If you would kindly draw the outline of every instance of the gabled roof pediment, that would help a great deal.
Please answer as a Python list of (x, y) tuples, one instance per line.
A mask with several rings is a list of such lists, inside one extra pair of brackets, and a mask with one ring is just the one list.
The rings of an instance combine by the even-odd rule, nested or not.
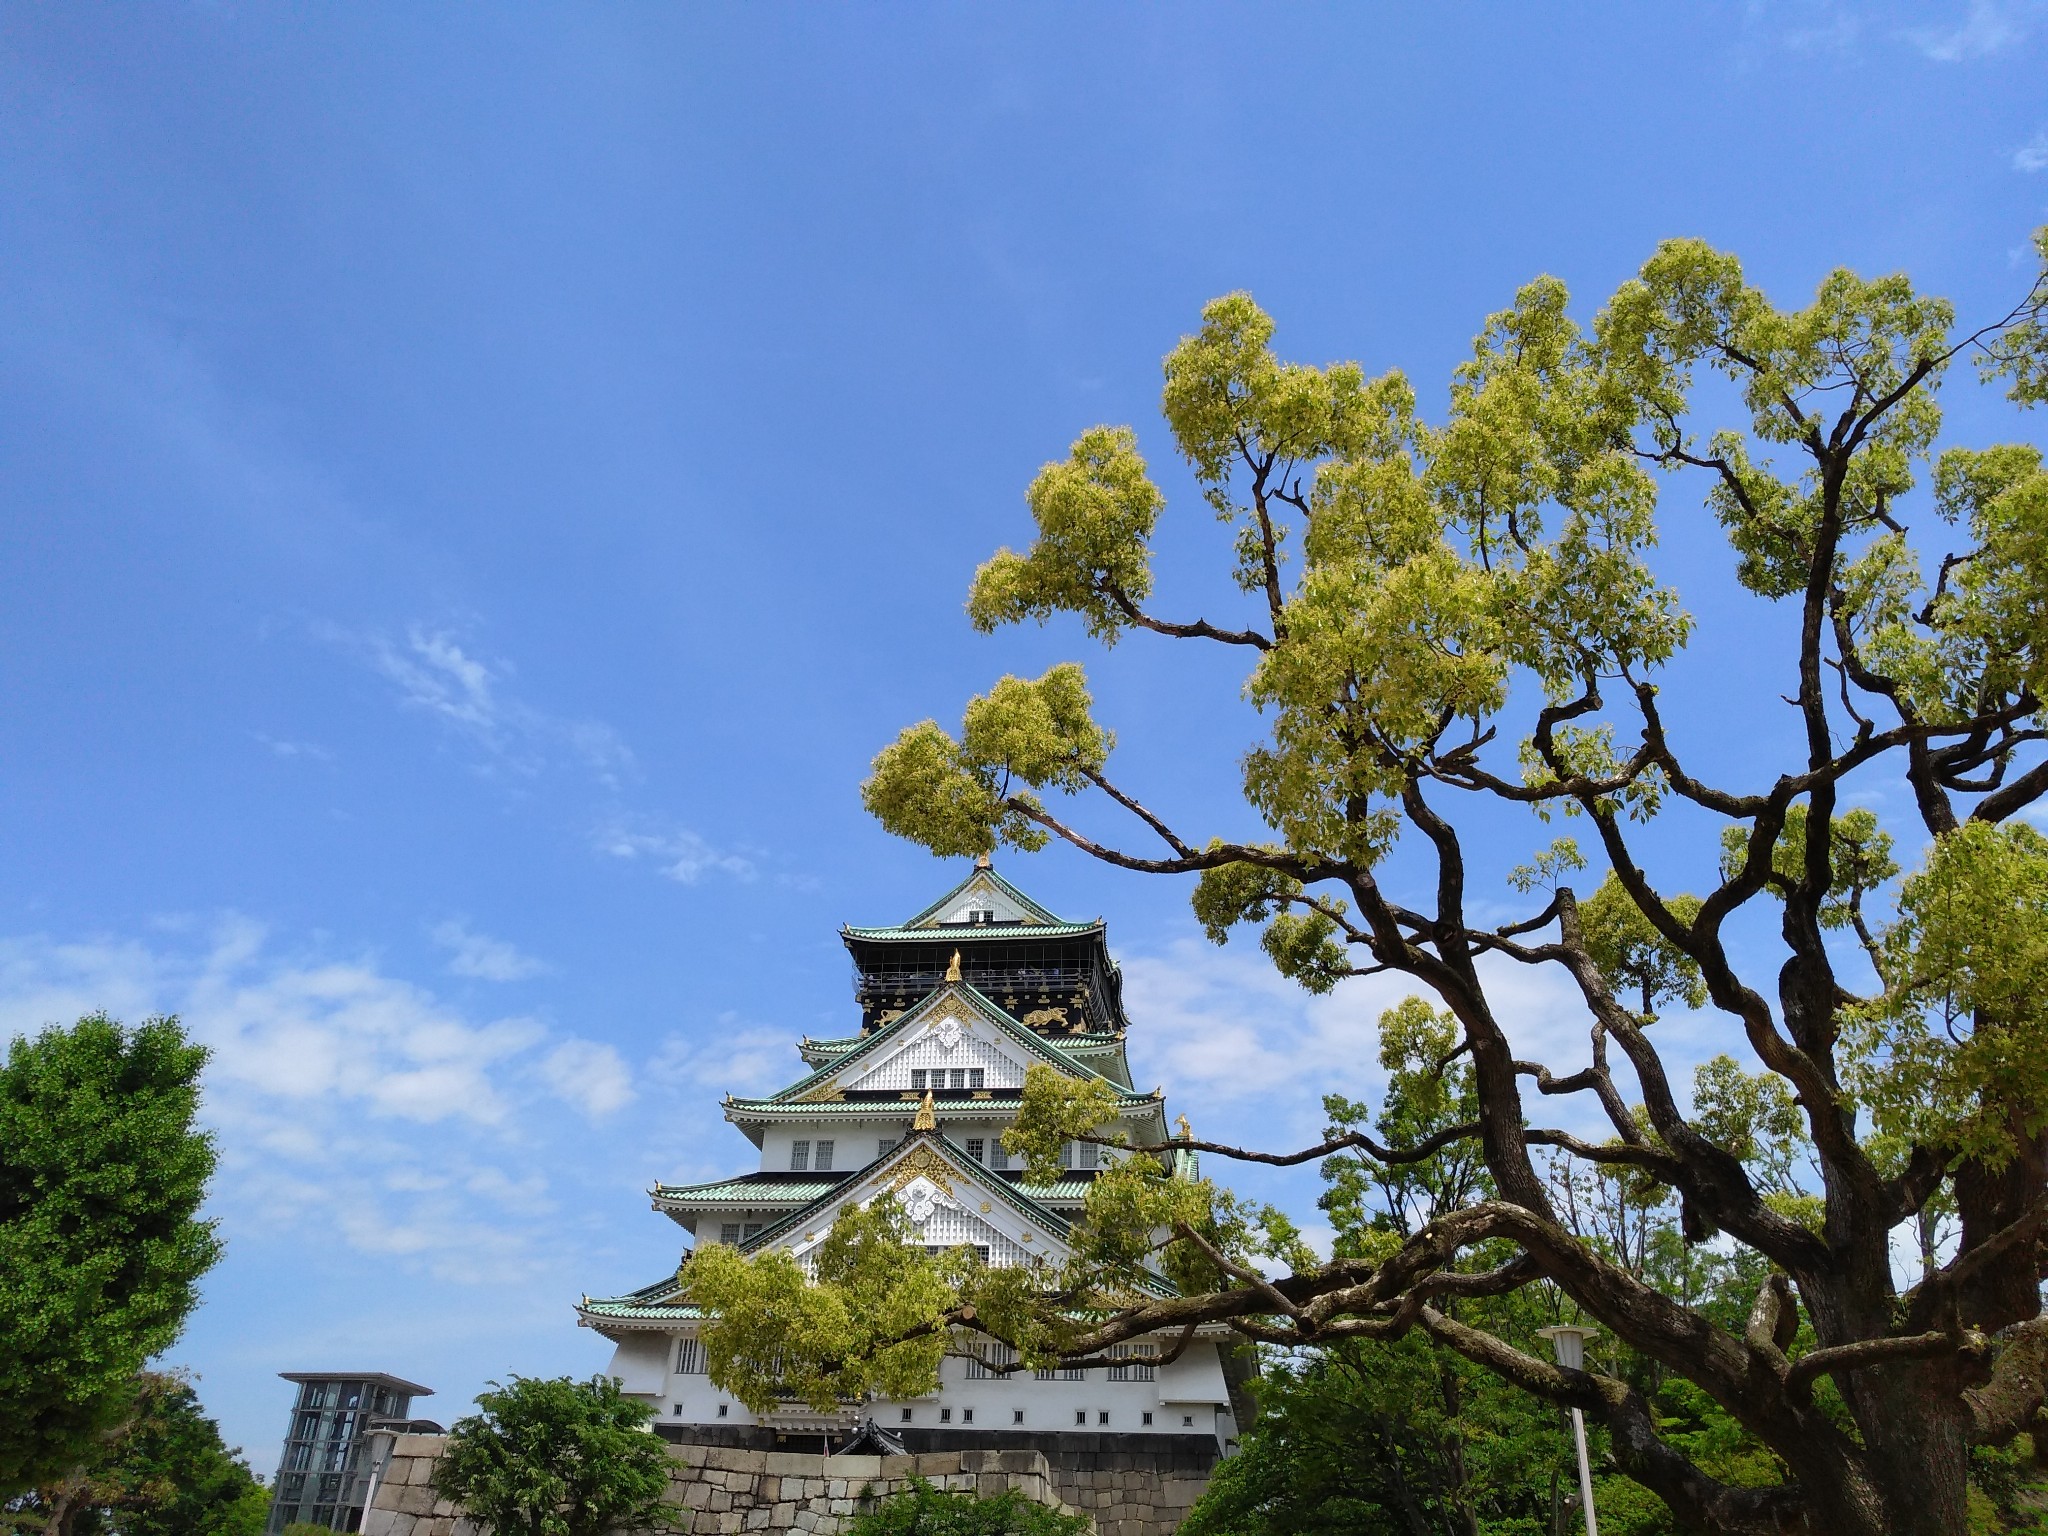
[(856, 1091), (914, 1091), (912, 1071), (946, 1070), (947, 1084), (926, 1083), (918, 1086), (951, 1087), (951, 1070), (982, 1071), (981, 1089), (1013, 1097), (1021, 1089), (1028, 1066), (1043, 1063), (1074, 1080), (1102, 1079), (1126, 1099), (1142, 1098), (1093, 1065), (1057, 1047), (1020, 1022), (970, 984), (949, 981), (850, 1050), (830, 1058), (807, 1077), (771, 1096), (770, 1103), (825, 1101)]
[[(978, 861), (974, 870), (954, 888), (899, 926), (910, 930), (969, 925), (978, 921), (1000, 925), (1067, 926), (1062, 920), (1007, 881), (989, 865)], [(973, 913), (987, 914), (978, 920)]]
[(999, 1266), (1061, 1262), (1067, 1255), (1067, 1221), (974, 1161), (940, 1132), (917, 1133), (875, 1160), (826, 1197), (779, 1220), (742, 1245), (743, 1253), (782, 1247), (801, 1258), (825, 1238), (838, 1214), (850, 1204), (864, 1208), (880, 1197), (892, 1195), (900, 1202), (913, 1241), (936, 1247), (968, 1245), (989, 1249), (989, 1261)]

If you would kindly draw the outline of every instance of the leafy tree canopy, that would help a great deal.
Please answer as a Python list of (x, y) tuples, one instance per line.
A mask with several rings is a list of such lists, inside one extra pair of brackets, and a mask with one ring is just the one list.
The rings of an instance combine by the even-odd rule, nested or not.
[[(2007, 314), (1969, 330), (1905, 277), (1829, 273), (1804, 307), (1775, 305), (1724, 251), (1675, 240), (1584, 319), (1556, 279), (1538, 278), (1486, 321), (1433, 421), (1405, 376), (1282, 360), (1271, 320), (1243, 293), (1216, 300), (1166, 360), (1162, 407), (1175, 447), (1232, 541), (1227, 571), (1244, 611), (1213, 621), (1157, 611), (1152, 546), (1173, 524), (1133, 431), (1094, 428), (1031, 486), (1035, 540), (984, 565), (968, 602), (979, 627), (1072, 614), (1103, 644), (1139, 631), (1239, 653), (1262, 732), (1237, 758), (1258, 840), (1185, 829), (1112, 774), (1114, 741), (1071, 662), (971, 700), (958, 733), (926, 720), (879, 753), (863, 795), (885, 827), (944, 855), (1063, 842), (1122, 870), (1195, 878), (1195, 912), (1213, 938), (1255, 924), (1276, 967), (1317, 991), (1375, 972), (1405, 975), (1419, 996), (1385, 1021), (1406, 1094), (1374, 1120), (1341, 1104), (1321, 1146), (1276, 1154), (1186, 1139), (1188, 1149), (1275, 1162), (1339, 1158), (1332, 1195), (1413, 1196), (1398, 1170), (1455, 1154), (1475, 1160), (1455, 1198), (1358, 1225), (1346, 1251), (1319, 1263), (1285, 1222), (1128, 1156), (1097, 1182), (1075, 1269), (1042, 1277), (1044, 1312), (1092, 1321), (1052, 1343), (1080, 1355), (1200, 1317), (1277, 1344), (1393, 1343), (1412, 1335), (1600, 1424), (1618, 1465), (1681, 1519), (1713, 1530), (1960, 1536), (1973, 1455), (2013, 1443), (2042, 1408), (2048, 1349), (2038, 1281), (2048, 1209), (2048, 1020), (2040, 1001), (2048, 846), (2023, 820), (2047, 792), (2048, 470), (2032, 444), (1943, 445), (1939, 393), (1961, 360), (2023, 409), (2048, 398), (2048, 274)], [(1714, 639), (1791, 729), (1792, 750), (1720, 784), (1700, 766), (1740, 716), (1691, 709), (1671, 662), (1699, 627), (1655, 556), (1660, 518), (1718, 524), (1735, 592), (1786, 617)], [(1465, 1306), (1549, 1285), (1635, 1359), (1697, 1394), (1761, 1447), (1774, 1481), (1744, 1481), (1667, 1424), (1645, 1382), (1619, 1366), (1567, 1372)], [(1583, 1005), (1587, 1052), (1558, 1065), (1518, 1057), (1495, 979), (1521, 967), (1559, 974)], [(1751, 1310), (1725, 1317), (1684, 1262), (1653, 1270), (1646, 1202), (1667, 1199), (1693, 1251), (1742, 1254)], [(1574, 822), (1591, 843), (1551, 842), (1481, 903), (1507, 811)], [(1722, 1033), (1690, 1099), (1659, 1050), (1658, 1013), (1700, 1007)], [(1034, 1156), (1092, 1113), (1068, 1087), (1040, 1082), (1013, 1137)], [(1001, 1333), (1029, 1308), (984, 1311), (965, 1293), (946, 1321)], [(1625, 1188), (1637, 1215), (1588, 1224), (1587, 1190)], [(1140, 1264), (1160, 1264), (1188, 1294), (1147, 1299), (1126, 1282)], [(1546, 1103), (1581, 1096), (1602, 1137), (1547, 1123)], [(1893, 1233), (1918, 1230), (1920, 1273), (1894, 1273)], [(1097, 804), (1135, 839), (1058, 807), (1055, 796)]]
[(38, 1529), (46, 1536), (259, 1536), (269, 1515), (269, 1494), (236, 1450), (223, 1444), (216, 1422), (204, 1413), (190, 1381), (177, 1374), (146, 1372), (131, 1380), (124, 1416), (95, 1447), (93, 1459), (14, 1502), (16, 1527)]
[(189, 1042), (174, 1019), (152, 1019), (131, 1030), (97, 1013), (73, 1026), (14, 1041), (0, 1070), (0, 1318), (0, 1495), (20, 1492), (92, 1461), (102, 1439), (133, 1410), (135, 1378), (145, 1361), (171, 1344), (196, 1299), (196, 1281), (220, 1254), (212, 1225), (197, 1216), (216, 1159), (211, 1139), (194, 1127), (204, 1049)]
[(436, 1492), (463, 1507), (469, 1517), (493, 1536), (602, 1536), (605, 1531), (651, 1524), (667, 1484), (669, 1460), (664, 1444), (647, 1429), (653, 1408), (621, 1394), (616, 1380), (599, 1374), (586, 1381), (518, 1377), (478, 1395), (479, 1413), (457, 1421), (433, 1473)]

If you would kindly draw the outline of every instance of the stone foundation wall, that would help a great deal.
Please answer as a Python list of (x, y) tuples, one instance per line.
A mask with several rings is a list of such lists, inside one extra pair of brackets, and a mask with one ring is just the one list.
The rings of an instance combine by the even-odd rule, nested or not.
[[(838, 1456), (671, 1444), (670, 1484), (662, 1524), (649, 1536), (800, 1532), (834, 1536), (865, 1501), (901, 1491), (917, 1476), (936, 1487), (991, 1496), (1013, 1487), (1035, 1502), (1073, 1512), (1057, 1493), (1052, 1470), (1038, 1451), (965, 1450), (896, 1457)], [(446, 1439), (442, 1436), (400, 1436), (364, 1521), (362, 1536), (480, 1536), (458, 1508), (435, 1495), (429, 1479)], [(1180, 1516), (1162, 1511), (1142, 1523), (1134, 1518), (1144, 1490), (1118, 1488), (1118, 1500), (1088, 1510), (1101, 1536), (1166, 1536)]]

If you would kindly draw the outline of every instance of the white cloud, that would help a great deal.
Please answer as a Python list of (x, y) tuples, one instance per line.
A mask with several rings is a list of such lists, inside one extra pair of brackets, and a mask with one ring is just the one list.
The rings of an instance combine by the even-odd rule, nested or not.
[(103, 1009), (129, 1022), (157, 1013), (178, 1013), (194, 1039), (210, 1049), (202, 1114), (219, 1139), (221, 1163), (212, 1195), (232, 1234), (254, 1231), (335, 1233), (357, 1253), (387, 1257), (456, 1283), (507, 1283), (546, 1267), (560, 1230), (550, 1183), (564, 1167), (584, 1161), (551, 1144), (564, 1133), (555, 1099), (598, 1119), (634, 1098), (634, 1074), (611, 1044), (573, 1037), (551, 1041), (540, 1022), (518, 1015), (475, 1017), (366, 959), (282, 952), (259, 923), (231, 916), (200, 929), (169, 923), (156, 941), (61, 942), (34, 936), (0, 939), (0, 1039)]
[(333, 752), (315, 743), (275, 738), (260, 732), (252, 732), (253, 739), (268, 750), (272, 755), (282, 759), (303, 758), (330, 763), (333, 759)]
[(540, 1071), (550, 1091), (594, 1119), (607, 1115), (631, 1101), (635, 1094), (632, 1076), (623, 1059), (611, 1045), (581, 1039), (570, 1039), (557, 1046), (546, 1058)]
[(651, 859), (667, 877), (684, 884), (696, 884), (708, 874), (719, 873), (750, 881), (757, 874), (754, 862), (741, 854), (717, 848), (696, 832), (684, 827), (664, 826), (646, 821), (615, 818), (598, 827), (592, 843), (602, 853), (625, 860)]
[(477, 979), (502, 982), (516, 981), (547, 973), (551, 969), (545, 963), (523, 953), (510, 943), (473, 932), (462, 919), (452, 918), (437, 925), (431, 935), (436, 944), (450, 951), (448, 970), (455, 975)]
[(2048, 128), (2043, 128), (2015, 152), (2012, 159), (2013, 168), (2019, 172), (2032, 173), (2048, 169)]
[(409, 626), (402, 640), (381, 632), (360, 633), (322, 625), (321, 636), (361, 654), (397, 691), (401, 706), (431, 715), (482, 752), (482, 767), (533, 777), (557, 762), (574, 762), (607, 787), (615, 787), (637, 769), (636, 758), (620, 733), (603, 721), (559, 716), (525, 702), (508, 687), (514, 669), (506, 661), (486, 658), (450, 629), (417, 624)]
[(724, 1012), (712, 1023), (667, 1036), (647, 1066), (649, 1075), (666, 1086), (686, 1090), (745, 1093), (761, 1093), (776, 1090), (806, 1075), (810, 1071), (795, 1050), (801, 1031), (746, 1023), (736, 1013)]
[(1901, 35), (1925, 56), (1939, 62), (1951, 63), (1995, 55), (2023, 41), (2027, 33), (2021, 7), (1992, 0), (1970, 0), (1966, 15), (1953, 25), (1906, 28)]

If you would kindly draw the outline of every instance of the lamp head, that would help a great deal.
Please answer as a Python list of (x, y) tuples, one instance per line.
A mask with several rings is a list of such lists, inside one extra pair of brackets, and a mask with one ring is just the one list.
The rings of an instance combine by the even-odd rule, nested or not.
[(1537, 1330), (1538, 1334), (1551, 1342), (1559, 1367), (1569, 1370), (1580, 1370), (1584, 1368), (1584, 1350), (1587, 1339), (1597, 1336), (1599, 1330), (1581, 1325), (1556, 1325)]

